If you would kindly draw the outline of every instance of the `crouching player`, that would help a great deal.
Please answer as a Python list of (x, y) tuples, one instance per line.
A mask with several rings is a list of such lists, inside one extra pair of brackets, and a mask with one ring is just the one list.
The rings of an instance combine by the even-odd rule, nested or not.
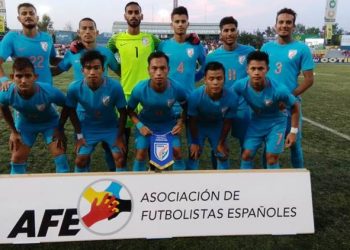
[[(290, 148), (295, 142), (298, 131), (299, 109), (299, 104), (293, 94), (280, 83), (275, 82), (266, 76), (268, 69), (269, 61), (267, 53), (256, 51), (249, 54), (247, 58), (247, 69), (248, 77), (237, 82), (233, 87), (234, 91), (239, 95), (243, 96), (254, 112), (245, 137), (241, 162), (241, 169), (249, 169), (253, 168), (252, 162), (257, 150), (263, 142), (266, 144), (266, 149), (267, 169), (274, 169), (279, 168), (279, 156), (285, 146)], [(292, 126), (284, 144), (284, 137), (287, 125), (287, 111), (279, 108), (284, 105), (291, 108)]]
[(218, 62), (209, 62), (205, 68), (205, 85), (198, 88), (191, 94), (188, 100), (188, 109), (190, 136), (190, 157), (187, 168), (190, 170), (195, 170), (199, 168), (199, 157), (202, 151), (206, 137), (208, 139), (211, 147), (217, 158), (217, 169), (228, 169), (229, 167), (228, 158), (229, 150), (226, 143), (226, 139), (232, 125), (232, 120), (236, 112), (238, 105), (238, 96), (232, 91), (227, 88), (224, 88), (225, 74), (224, 66)]
[[(162, 52), (153, 52), (148, 58), (148, 71), (151, 78), (139, 82), (132, 91), (128, 104), (128, 113), (132, 121), (136, 126), (136, 154), (133, 169), (135, 171), (146, 171), (145, 161), (150, 143), (149, 138), (150, 134), (167, 134), (170, 130), (173, 137), (172, 146), (174, 159), (173, 170), (184, 170), (185, 166), (181, 156), (180, 137), (184, 121), (183, 114), (181, 118), (177, 119), (172, 107), (175, 102), (179, 102), (184, 110), (187, 111), (186, 95), (184, 90), (175, 82), (168, 78), (169, 66), (169, 58)], [(138, 115), (134, 111), (139, 103), (142, 105), (142, 109)]]
[[(126, 167), (123, 162), (123, 156), (126, 148), (124, 135), (126, 116), (126, 100), (121, 86), (119, 82), (108, 77), (104, 77), (104, 57), (99, 51), (91, 50), (84, 53), (80, 60), (84, 76), (84, 79), (72, 82), (69, 86), (67, 93), (67, 105), (70, 109), (71, 119), (77, 135), (76, 147), (75, 172), (85, 172), (89, 171), (88, 167), (90, 160), (90, 156), (98, 142), (106, 142), (111, 150), (116, 166), (116, 171), (125, 171)], [(76, 114), (76, 108), (78, 104), (83, 108)], [(118, 109), (119, 117), (117, 117), (116, 108)], [(75, 118), (78, 114), (78, 120)]]
[[(57, 173), (62, 173), (69, 172), (69, 168), (64, 146), (64, 136), (61, 129), (67, 118), (67, 109), (63, 108), (60, 120), (57, 111), (53, 104), (63, 107), (65, 106), (66, 98), (62, 92), (48, 83), (42, 83), (36, 82), (38, 76), (34, 72), (34, 66), (28, 58), (21, 57), (17, 57), (14, 61), (12, 68), (13, 73), (9, 76), (15, 84), (11, 84), (7, 92), (0, 92), (0, 104), (5, 119), (11, 130), (9, 142), (11, 153), (11, 174), (22, 174), (26, 173), (27, 165), (27, 161), (29, 154), (38, 134), (42, 133), (51, 153), (54, 158)], [(15, 110), (16, 115), (15, 122), (9, 108), (10, 106)]]

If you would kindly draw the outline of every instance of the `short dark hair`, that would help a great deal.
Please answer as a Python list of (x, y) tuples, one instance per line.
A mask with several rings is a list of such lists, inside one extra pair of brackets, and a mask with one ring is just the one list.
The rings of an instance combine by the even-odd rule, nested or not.
[(220, 26), (220, 30), (222, 30), (223, 26), (227, 24), (233, 24), (237, 27), (235, 28), (238, 28), (238, 21), (234, 18), (232, 16), (228, 16), (223, 18), (222, 18), (219, 25)]
[(224, 75), (225, 75), (225, 70), (224, 66), (220, 62), (214, 61), (213, 62), (209, 62), (205, 67), (204, 72), (206, 76), (209, 70), (211, 71), (222, 70)]
[(97, 59), (98, 60), (100, 60), (102, 67), (104, 66), (105, 58), (99, 51), (95, 50), (91, 50), (87, 51), (82, 55), (80, 59), (80, 62), (83, 68), (87, 63)]
[(86, 21), (88, 21), (93, 22), (93, 23), (96, 29), (97, 27), (96, 23), (92, 18), (86, 17), (84, 18), (82, 18), (79, 22), (79, 29), (80, 27), (81, 22)]
[(247, 64), (251, 63), (249, 62), (253, 60), (260, 61), (265, 61), (268, 66), (269, 64), (269, 57), (267, 53), (260, 51), (254, 51), (250, 53), (249, 53), (247, 57)]
[(19, 13), (20, 8), (24, 7), (29, 8), (31, 7), (32, 8), (35, 10), (36, 13), (37, 11), (34, 5), (30, 3), (22, 3), (18, 5), (17, 9), (18, 15)]
[(150, 65), (151, 61), (155, 58), (165, 58), (168, 66), (169, 64), (169, 58), (164, 52), (160, 51), (156, 51), (154, 52), (153, 52), (149, 55), (148, 60), (148, 65)]
[(34, 65), (33, 64), (30, 60), (29, 58), (25, 57), (18, 57), (14, 59), (14, 62), (12, 66), (12, 71), (15, 72), (16, 70), (19, 71), (23, 70), (27, 68), (29, 68), (35, 73)]
[(173, 18), (174, 15), (186, 15), (188, 19), (189, 15), (188, 17), (188, 12), (186, 8), (184, 6), (180, 6), (175, 8), (174, 8), (171, 14), (171, 18)]
[(295, 11), (289, 8), (284, 8), (282, 9), (277, 12), (276, 19), (276, 24), (277, 22), (278, 16), (281, 14), (289, 14), (293, 16), (294, 18), (293, 23), (295, 26), (296, 17), (297, 15)]
[(129, 7), (131, 5), (137, 5), (139, 8), (141, 13), (142, 11), (141, 7), (138, 2), (130, 1), (132, 2), (128, 2), (125, 6), (125, 13), (128, 6)]

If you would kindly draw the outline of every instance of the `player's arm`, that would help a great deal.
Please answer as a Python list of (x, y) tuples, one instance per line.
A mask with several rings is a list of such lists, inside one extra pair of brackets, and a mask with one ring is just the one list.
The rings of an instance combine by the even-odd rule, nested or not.
[(121, 75), (121, 69), (120, 65), (117, 61), (114, 55), (111, 51), (107, 51), (109, 52), (107, 56), (108, 60), (108, 67), (116, 74), (120, 77)]
[(114, 54), (118, 52), (118, 50), (116, 46), (117, 35), (113, 35), (108, 41), (107, 45), (107, 49), (108, 47), (112, 52)]
[(125, 139), (125, 129), (127, 117), (127, 112), (126, 107), (122, 107), (124, 108), (118, 108), (119, 118), (118, 130), (117, 141), (117, 145), (122, 152), (122, 153), (126, 153), (127, 148), (125, 142), (124, 137)]
[(199, 158), (200, 154), (199, 135), (197, 123), (197, 117), (195, 116), (189, 116), (189, 128), (191, 136), (190, 155), (190, 157), (195, 160), (196, 160)]
[(296, 140), (297, 134), (298, 132), (299, 134), (299, 121), (300, 111), (299, 102), (295, 102), (293, 106), (291, 108), (291, 129), (288, 134), (286, 138), (285, 147), (289, 148), (290, 147), (294, 145)]
[(229, 133), (231, 129), (232, 125), (232, 119), (224, 119), (223, 125), (220, 136), (218, 144), (217, 149), (216, 149), (218, 153), (218, 157), (225, 159), (227, 159), (229, 155), (229, 149), (226, 143), (226, 140)]
[(196, 72), (195, 77), (195, 81), (197, 82), (201, 80), (204, 76), (204, 72), (206, 61), (206, 57), (204, 48), (200, 43), (198, 46), (199, 53), (198, 62), (200, 66), (200, 67)]
[(314, 81), (314, 74), (313, 70), (307, 70), (303, 72), (304, 79), (293, 92), (294, 96), (298, 96), (305, 92), (308, 89), (313, 85)]
[(20, 147), (22, 143), (22, 140), (20, 135), (15, 126), (13, 117), (10, 108), (9, 110), (9, 106), (1, 106), (1, 111), (2, 111), (5, 122), (7, 123), (9, 127), (11, 132), (10, 135), (9, 144), (11, 152), (12, 150), (17, 151)]

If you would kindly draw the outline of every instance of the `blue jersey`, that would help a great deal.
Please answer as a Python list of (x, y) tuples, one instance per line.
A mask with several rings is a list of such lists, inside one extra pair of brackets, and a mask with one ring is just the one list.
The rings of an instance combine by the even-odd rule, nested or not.
[(173, 108), (172, 108), (175, 102), (179, 102), (181, 104), (186, 104), (186, 94), (184, 89), (177, 83), (169, 79), (168, 82), (167, 87), (164, 92), (160, 93), (156, 92), (150, 85), (150, 79), (147, 79), (140, 82), (136, 85), (131, 94), (130, 98), (128, 102), (128, 106), (132, 109), (136, 108), (138, 104), (142, 104), (142, 109), (138, 116), (141, 122), (147, 125), (152, 124), (160, 124), (170, 122), (176, 122), (176, 117)]
[[(168, 55), (169, 59), (169, 63), (170, 67), (169, 78), (173, 79), (182, 85), (189, 93), (195, 89), (195, 82), (201, 79), (204, 75), (205, 53), (203, 46), (201, 44), (197, 45), (193, 45), (188, 42), (180, 43), (173, 39), (167, 39), (169, 40), (162, 41), (157, 49)], [(201, 66), (200, 71), (196, 71), (197, 67), (197, 60)]]
[(219, 100), (213, 100), (207, 95), (205, 85), (202, 85), (193, 92), (188, 99), (188, 115), (196, 117), (199, 124), (203, 126), (210, 126), (214, 123), (215, 125), (223, 123), (223, 119), (230, 119), (234, 118), (238, 105), (238, 96), (233, 92), (227, 88), (224, 88), (222, 96)]
[(5, 62), (8, 57), (26, 57), (30, 59), (33, 64), (35, 69), (35, 73), (38, 74), (38, 82), (48, 83), (52, 84), (52, 77), (50, 69), (50, 58), (56, 57), (56, 52), (53, 44), (52, 37), (48, 34), (44, 32), (39, 32), (35, 37), (31, 38), (26, 36), (21, 32), (10, 32), (5, 35), (1, 43), (0, 56)]
[(42, 124), (56, 126), (58, 125), (58, 113), (56, 109), (52, 104), (55, 104), (59, 106), (64, 106), (66, 101), (65, 95), (58, 89), (46, 83), (35, 83), (35, 92), (33, 96), (29, 99), (25, 99), (19, 94), (15, 84), (11, 84), (8, 91), (4, 92), (0, 92), (0, 101), (1, 105), (6, 106), (11, 106), (17, 111), (15, 119), (17, 127), (23, 127), (23, 125), (32, 126), (36, 124)]
[(314, 66), (313, 58), (310, 50), (307, 45), (301, 42), (295, 41), (287, 44), (280, 44), (276, 42), (271, 42), (264, 44), (260, 51), (266, 52), (269, 56), (269, 68), (268, 76), (273, 80), (279, 83), (284, 83), (289, 90), (289, 91), (293, 92), (298, 85), (298, 77), (301, 71), (313, 70)]
[(72, 82), (69, 86), (67, 92), (67, 106), (75, 109), (79, 103), (84, 110), (79, 112), (79, 117), (82, 128), (86, 131), (100, 131), (103, 129), (118, 128), (118, 118), (114, 108), (126, 108), (126, 103), (125, 96), (119, 81), (106, 77), (102, 85), (97, 90), (93, 91), (87, 84), (84, 79)]
[[(81, 55), (87, 51), (85, 49), (75, 54), (68, 50), (64, 56), (63, 60), (58, 64), (59, 68), (64, 71), (68, 71), (73, 66), (74, 80), (80, 80), (84, 78), (84, 76), (82, 72), (82, 67), (80, 61)], [(108, 68), (110, 68), (114, 71), (118, 70), (119, 66), (112, 52), (107, 48), (101, 46), (97, 46), (97, 47), (93, 49), (96, 50), (100, 52), (105, 58), (104, 69), (104, 76), (108, 76)]]
[(236, 82), (233, 87), (234, 91), (239, 95), (242, 95), (249, 105), (253, 111), (253, 119), (275, 118), (278, 120), (282, 119), (286, 119), (287, 113), (285, 110), (281, 111), (279, 105), (282, 101), (285, 105), (290, 106), (295, 105), (296, 99), (292, 93), (285, 87), (277, 84), (273, 81), (266, 77), (266, 83), (265, 88), (261, 91), (257, 91), (251, 86), (249, 76)]
[[(223, 46), (210, 53), (207, 57), (206, 63), (212, 62), (214, 61), (219, 62), (224, 65), (225, 71), (225, 86), (229, 88), (233, 86), (234, 82), (247, 76), (246, 67), (247, 67), (247, 63), (246, 59), (248, 54), (253, 51), (256, 51), (253, 47), (241, 44), (237, 44), (237, 47), (231, 51), (225, 50)], [(240, 97), (239, 103), (240, 109), (248, 108), (245, 102), (243, 97)]]

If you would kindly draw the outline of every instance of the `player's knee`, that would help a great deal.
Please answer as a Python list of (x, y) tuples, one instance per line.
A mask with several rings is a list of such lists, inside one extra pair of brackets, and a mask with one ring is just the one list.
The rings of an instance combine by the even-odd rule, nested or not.
[(124, 154), (118, 153), (113, 153), (113, 158), (115, 163), (118, 168), (121, 168), (125, 166), (125, 163), (124, 165), (125, 161), (123, 155)]
[(89, 162), (89, 156), (77, 156), (75, 160), (75, 162), (76, 166), (82, 168), (86, 167)]
[(244, 150), (241, 157), (242, 157), (242, 160), (247, 161), (253, 160), (252, 159), (252, 155), (250, 150)]
[(50, 150), (53, 157), (56, 157), (65, 153), (64, 149), (63, 148), (59, 148), (55, 145), (50, 145)]
[(278, 163), (279, 155), (267, 153), (266, 156), (266, 160), (268, 165), (272, 165)]
[(23, 163), (27, 161), (28, 157), (29, 154), (21, 150), (16, 151), (12, 152), (11, 159), (12, 162), (15, 163)]
[(175, 147), (177, 148), (173, 148), (173, 154), (174, 160), (178, 160), (182, 159), (181, 150), (179, 147)]
[(146, 160), (147, 154), (147, 149), (138, 149), (136, 152), (135, 158), (137, 159), (135, 160), (142, 161)]

